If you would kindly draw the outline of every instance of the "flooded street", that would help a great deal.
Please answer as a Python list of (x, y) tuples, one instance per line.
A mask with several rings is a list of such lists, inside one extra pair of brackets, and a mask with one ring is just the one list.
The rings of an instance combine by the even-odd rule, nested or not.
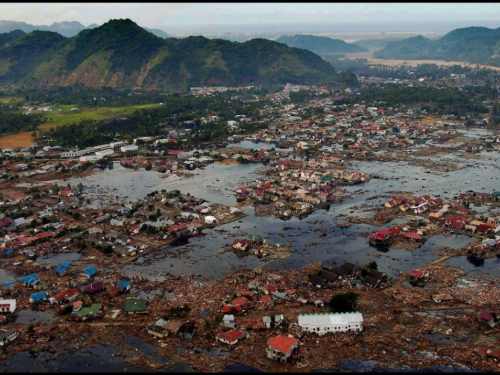
[[(131, 275), (138, 273), (151, 278), (166, 272), (176, 275), (195, 273), (208, 277), (222, 278), (230, 272), (233, 267), (254, 268), (262, 265), (266, 262), (252, 255), (239, 258), (232, 252), (219, 253), (226, 248), (237, 238), (245, 238), (250, 234), (263, 234), (270, 244), (287, 245), (293, 249), (292, 255), (281, 261), (268, 263), (263, 267), (282, 269), (290, 268), (297, 269), (308, 263), (319, 261), (327, 265), (339, 264), (344, 261), (364, 263), (376, 259), (380, 270), (395, 278), (400, 271), (408, 272), (438, 258), (430, 252), (435, 247), (442, 246), (458, 248), (468, 245), (474, 239), (464, 236), (436, 236), (413, 252), (396, 249), (383, 250), (369, 246), (367, 239), (358, 234), (376, 231), (380, 227), (364, 224), (356, 224), (344, 229), (334, 226), (340, 220), (339, 215), (364, 216), (364, 210), (379, 207), (391, 196), (390, 191), (440, 196), (444, 201), (470, 189), (472, 184), (480, 184), (485, 191), (492, 192), (498, 185), (495, 163), (487, 159), (473, 160), (476, 165), (449, 172), (444, 176), (427, 173), (427, 168), (412, 165), (405, 161), (393, 162), (347, 161), (347, 170), (359, 170), (381, 177), (370, 180), (367, 184), (342, 187), (347, 191), (355, 194), (352, 199), (330, 206), (328, 210), (319, 210), (304, 218), (293, 218), (287, 221), (274, 218), (256, 217), (253, 208), (249, 206), (242, 208), (248, 216), (239, 221), (204, 230), (204, 236), (190, 238), (187, 244), (162, 249), (145, 257), (143, 262), (126, 265), (121, 271)], [(117, 165), (111, 170), (106, 170), (84, 178), (70, 180), (71, 185), (83, 183), (85, 196), (96, 202), (104, 196), (113, 196), (117, 201), (126, 202), (143, 198), (147, 193), (157, 190), (176, 190), (217, 203), (235, 206), (236, 202), (234, 191), (236, 187), (248, 184), (257, 178), (262, 164), (234, 164), (226, 165), (217, 163), (192, 171), (192, 177), (164, 176), (153, 171), (127, 169)], [(478, 269), (496, 274), (500, 261), (494, 260), (484, 262)], [(448, 263), (468, 270), (472, 265), (465, 257), (449, 259)], [(262, 146), (244, 140), (239, 147), (255, 147)], [(375, 258), (367, 253), (378, 253), (380, 257)], [(464, 164), (472, 162), (463, 159)], [(379, 197), (367, 201), (372, 196)], [(382, 226), (389, 228), (391, 223)]]

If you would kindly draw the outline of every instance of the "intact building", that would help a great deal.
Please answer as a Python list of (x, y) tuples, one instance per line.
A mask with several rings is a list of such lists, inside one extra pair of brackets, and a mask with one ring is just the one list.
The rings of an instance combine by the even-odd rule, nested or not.
[(319, 335), (323, 335), (329, 332), (361, 332), (363, 329), (363, 318), (361, 313), (357, 312), (353, 312), (351, 313), (336, 313), (314, 314), (306, 314), (298, 316), (298, 325), (302, 328), (304, 332), (313, 332)]

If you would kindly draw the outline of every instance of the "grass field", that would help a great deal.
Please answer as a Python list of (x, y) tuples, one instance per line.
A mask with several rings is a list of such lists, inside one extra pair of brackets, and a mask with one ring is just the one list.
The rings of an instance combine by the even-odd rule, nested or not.
[[(53, 112), (49, 112), (46, 116), (46, 122), (40, 125), (39, 129), (47, 131), (52, 127), (55, 128), (59, 126), (63, 126), (74, 122), (78, 123), (85, 118), (87, 119), (100, 120), (131, 114), (137, 109), (148, 108), (158, 106), (158, 104), (144, 104), (142, 105), (134, 105), (123, 107), (101, 107), (96, 109), (86, 108), (71, 111), (71, 108), (78, 106), (73, 105), (60, 105), (57, 109), (53, 108)], [(62, 112), (56, 110), (61, 108)]]
[(482, 69), (500, 70), (500, 67), (493, 66), (480, 64), (473, 64), (465, 62), (452, 61), (438, 60), (406, 60), (384, 59), (374, 58), (373, 53), (365, 52), (358, 53), (344, 53), (345, 57), (350, 59), (361, 58), (366, 58), (369, 65), (370, 64), (376, 64), (392, 66), (399, 66), (405, 63), (409, 66), (415, 67), (421, 64), (433, 64), (445, 66), (459, 65), (474, 68), (478, 65)]
[[(136, 109), (149, 108), (160, 105), (159, 104), (152, 104), (134, 105), (123, 107), (103, 107), (96, 109), (84, 108), (74, 111), (69, 110), (76, 105), (61, 105), (52, 112), (48, 112), (46, 116), (46, 121), (37, 128), (46, 131), (52, 127), (63, 126), (75, 122), (77, 123), (84, 118), (97, 120), (101, 120), (111, 118), (118, 116), (124, 116), (133, 113)], [(26, 147), (34, 143), (30, 132), (21, 132), (16, 134), (0, 136), (0, 148), (13, 148), (11, 149)], [(62, 112), (57, 112), (57, 109), (62, 109)]]
[(7, 103), (11, 101), (12, 100), (16, 101), (23, 100), (25, 99), (21, 97), (0, 97), (0, 103)]

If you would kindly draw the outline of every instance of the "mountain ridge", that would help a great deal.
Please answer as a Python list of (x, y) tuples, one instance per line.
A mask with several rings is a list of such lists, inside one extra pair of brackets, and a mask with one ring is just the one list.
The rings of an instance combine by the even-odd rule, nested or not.
[(412, 59), (417, 60), (421, 59), (448, 60), (491, 65), (500, 66), (500, 28), (496, 29), (492, 29), (484, 27), (467, 27), (453, 30), (437, 40), (431, 40), (422, 36), (418, 36), (388, 43), (385, 47), (375, 52), (373, 57), (388, 59)]
[(342, 40), (326, 37), (301, 34), (295, 34), (297, 35), (290, 36), (284, 35), (275, 40), (277, 42), (286, 44), (291, 47), (306, 49), (318, 54), (338, 53), (361, 52), (365, 52), (369, 50), (364, 47), (349, 43)]
[(35, 31), (28, 33), (14, 31), (8, 34), (0, 34), (0, 83), (43, 87), (54, 86), (82, 85), (86, 87), (139, 87), (148, 89), (165, 88), (184, 89), (189, 86), (210, 84), (223, 85), (237, 85), (245, 83), (316, 83), (333, 75), (334, 67), (312, 52), (291, 47), (265, 39), (255, 39), (242, 43), (232, 42), (220, 39), (208, 39), (200, 36), (184, 38), (161, 38), (145, 30), (129, 19), (111, 20), (96, 28), (83, 30), (74, 37), (66, 38), (57, 33), (49, 31)]

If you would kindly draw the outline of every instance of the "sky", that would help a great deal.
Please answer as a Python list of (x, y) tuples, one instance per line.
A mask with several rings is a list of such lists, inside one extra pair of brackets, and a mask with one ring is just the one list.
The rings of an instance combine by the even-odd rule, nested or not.
[[(267, 28), (289, 25), (304, 26), (317, 24), (342, 24), (399, 23), (403, 26), (409, 22), (428, 22), (437, 25), (444, 22), (474, 22), (470, 26), (500, 27), (500, 7), (500, 3), (59, 3), (1, 3), (0, 8), (0, 20), (21, 21), (37, 25), (49, 25), (55, 22), (68, 21), (78, 21), (86, 26), (95, 23), (100, 25), (110, 19), (129, 18), (143, 27), (157, 28), (171, 34), (202, 30), (247, 30), (251, 27), (256, 28), (260, 26)], [(494, 23), (483, 24), (486, 20)]]

